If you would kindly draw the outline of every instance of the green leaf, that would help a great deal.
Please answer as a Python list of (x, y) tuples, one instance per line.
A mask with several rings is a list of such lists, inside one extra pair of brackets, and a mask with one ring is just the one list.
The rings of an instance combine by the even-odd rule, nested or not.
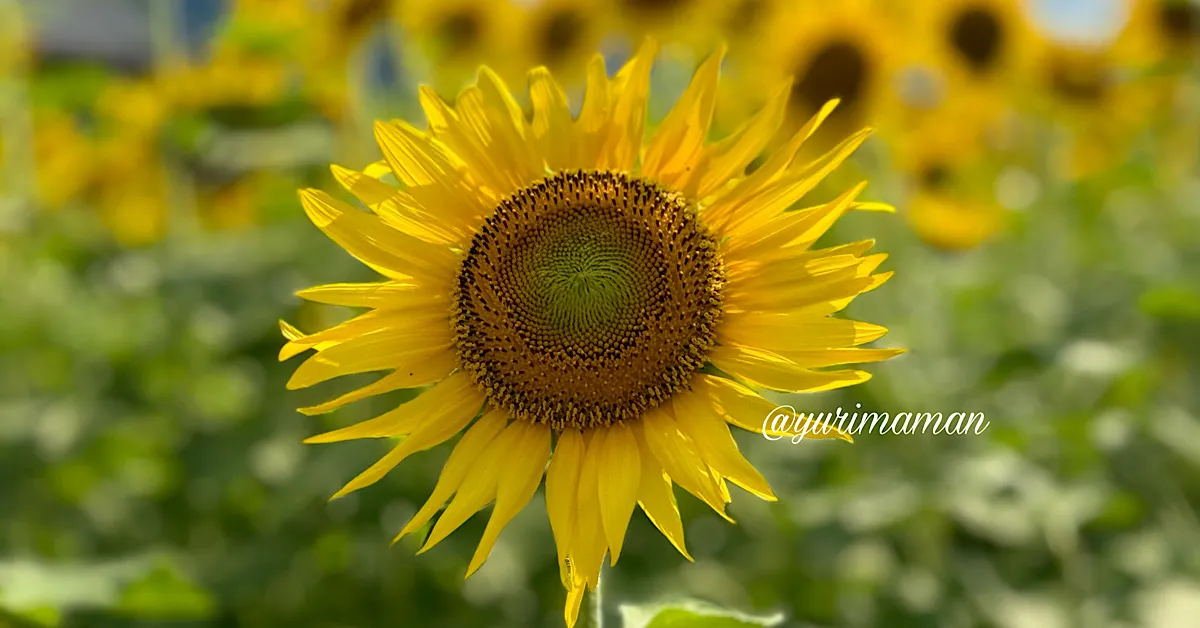
[(781, 614), (766, 617), (749, 615), (691, 602), (664, 606), (644, 607), (625, 605), (621, 607), (624, 628), (751, 628), (782, 625), (783, 618)]
[(164, 562), (142, 578), (130, 584), (124, 591), (118, 609), (135, 616), (145, 617), (181, 619), (199, 619), (211, 616), (215, 608), (215, 603), (208, 593), (189, 580), (172, 565)]

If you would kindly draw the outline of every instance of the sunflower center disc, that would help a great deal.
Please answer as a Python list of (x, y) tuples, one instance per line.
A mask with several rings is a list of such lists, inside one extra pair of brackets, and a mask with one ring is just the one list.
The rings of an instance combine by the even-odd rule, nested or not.
[(454, 312), (456, 343), (463, 366), (493, 402), (517, 418), (558, 428), (589, 428), (635, 419), (687, 386), (691, 375), (704, 365), (720, 314), (724, 272), (715, 240), (697, 219), (694, 209), (681, 198), (650, 183), (611, 172), (562, 172), (521, 190), (503, 201), (474, 237), (459, 273)]
[(991, 69), (999, 58), (1003, 40), (1002, 26), (996, 15), (990, 10), (978, 7), (972, 7), (963, 11), (954, 19), (950, 29), (950, 42), (973, 72), (984, 73)]

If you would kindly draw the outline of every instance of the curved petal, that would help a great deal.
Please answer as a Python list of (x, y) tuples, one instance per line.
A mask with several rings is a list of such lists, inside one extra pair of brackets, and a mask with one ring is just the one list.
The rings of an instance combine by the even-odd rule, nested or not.
[[(474, 460), (450, 503), (439, 518), (422, 546), (417, 553), (424, 553), (439, 543), (495, 498), (498, 478), (503, 468), (503, 458), (508, 446), (512, 445), (515, 434), (504, 429), (493, 441), (480, 457)], [(484, 415), (490, 415), (489, 420), (507, 421), (506, 413), (498, 409), (492, 409)]]
[(778, 501), (764, 478), (741, 454), (723, 419), (694, 392), (678, 394), (673, 400), (678, 427), (691, 436), (706, 463), (722, 476), (755, 495), (769, 501)]
[(639, 452), (636, 439), (628, 425), (617, 423), (605, 429), (607, 433), (599, 451), (599, 474), (604, 480), (598, 487), (599, 503), (603, 529), (610, 551), (610, 564), (615, 564), (619, 557), (630, 518), (636, 505), (641, 466), (638, 456)]
[(540, 484), (550, 450), (550, 427), (519, 421), (510, 424), (507, 430), (517, 431), (510, 448), (505, 448), (506, 461), (503, 470), (499, 475), (494, 509), (466, 573), (468, 578), (484, 563), (502, 530), (531, 499)]
[(827, 371), (815, 371), (802, 368), (774, 353), (735, 346), (717, 346), (710, 353), (710, 361), (719, 368), (733, 375), (769, 389), (790, 392), (820, 392), (862, 383), (870, 379), (870, 373), (856, 370)]
[(670, 477), (686, 490), (708, 505), (722, 517), (733, 522), (725, 512), (726, 501), (723, 497), (718, 480), (711, 475), (704, 461), (696, 450), (690, 438), (680, 432), (674, 419), (660, 409), (655, 409), (645, 415), (642, 420), (643, 434), (648, 447), (658, 462)]
[(464, 374), (457, 374), (447, 378), (411, 400), (382, 415), (347, 427), (313, 436), (304, 440), (305, 444), (328, 443), (367, 438), (391, 438), (408, 435), (424, 424), (430, 415), (444, 410), (448, 402), (461, 399), (472, 400), (481, 399), (469, 377)]
[(354, 208), (333, 198), (323, 191), (310, 189), (300, 191), (300, 198), (310, 220), (351, 255), (391, 279), (406, 279), (410, 277), (437, 285), (449, 285), (458, 265), (458, 258), (448, 248), (431, 244), (387, 226), (378, 216)]
[(570, 586), (571, 582), (567, 569), (568, 557), (576, 527), (576, 507), (580, 486), (580, 479), (584, 453), (584, 439), (577, 429), (565, 429), (559, 435), (547, 473), (545, 495), (546, 507), (559, 558), (561, 575), (564, 586)]
[(722, 46), (701, 63), (690, 83), (648, 143), (643, 156), (641, 167), (642, 175), (654, 179), (675, 190), (686, 188), (688, 178), (697, 174), (694, 167), (696, 159), (704, 146), (709, 130), (715, 105), (720, 66), (727, 50)]
[(433, 408), (426, 413), (423, 419), (403, 441), (377, 462), (352, 480), (335, 494), (331, 500), (378, 482), (384, 475), (410, 455), (441, 444), (466, 427), (478, 414), (484, 400), (482, 394), (472, 388), (471, 393), (461, 395), (445, 402), (442, 406)]
[(497, 436), (504, 430), (507, 419), (503, 412), (488, 412), (471, 426), (456, 445), (444, 465), (434, 489), (425, 503), (393, 539), (394, 543), (425, 525), (433, 516), (460, 487), (466, 479), (473, 464), (484, 456), (486, 451), (496, 445)]
[(673, 490), (673, 483), (651, 452), (640, 430), (633, 430), (638, 443), (641, 468), (641, 475), (638, 492), (638, 503), (647, 517), (685, 558), (690, 561), (695, 561), (686, 550), (683, 527)]

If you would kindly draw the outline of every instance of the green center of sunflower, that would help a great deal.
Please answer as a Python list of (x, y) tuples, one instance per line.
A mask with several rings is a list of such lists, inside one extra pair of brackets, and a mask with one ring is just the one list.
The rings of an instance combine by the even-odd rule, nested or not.
[(848, 40), (838, 40), (827, 44), (816, 51), (807, 64), (797, 74), (798, 79), (792, 89), (793, 101), (805, 107), (807, 112), (819, 109), (832, 99), (841, 98), (840, 110), (849, 111), (855, 108), (864, 95), (870, 70), (866, 56), (857, 44)]
[(1165, 36), (1174, 43), (1184, 45), (1197, 40), (1200, 36), (1200, 7), (1191, 2), (1163, 2), (1160, 7), (1159, 16), (1160, 27)]
[(705, 364), (720, 314), (724, 273), (715, 238), (706, 230), (687, 201), (650, 183), (613, 172), (560, 172), (506, 198), (475, 235), (458, 275), (453, 316), (460, 361), (490, 400), (516, 418), (561, 429), (569, 427), (584, 429), (635, 419), (688, 386), (691, 376)]
[(972, 71), (981, 74), (985, 73), (994, 67), (1000, 56), (1004, 37), (1003, 26), (994, 11), (981, 6), (972, 6), (960, 12), (951, 23), (949, 34), (950, 43)]

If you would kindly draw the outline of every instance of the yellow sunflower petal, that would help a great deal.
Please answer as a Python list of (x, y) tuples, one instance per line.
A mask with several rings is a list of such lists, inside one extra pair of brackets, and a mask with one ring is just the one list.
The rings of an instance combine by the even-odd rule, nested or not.
[(705, 462), (722, 476), (755, 495), (769, 501), (778, 501), (765, 479), (741, 454), (725, 423), (699, 395), (691, 392), (676, 395), (672, 400), (679, 428), (689, 434), (704, 458)]
[(641, 464), (641, 475), (638, 492), (638, 504), (649, 519), (682, 555), (689, 561), (694, 561), (685, 546), (683, 527), (673, 490), (671, 478), (667, 475), (650, 450), (640, 430), (634, 430), (639, 449), (639, 460)]
[(398, 189), (381, 181), (374, 177), (334, 164), (330, 167), (335, 180), (365, 204), (370, 207), (383, 203), (398, 193)]
[(716, 479), (711, 476), (699, 453), (695, 450), (690, 439), (680, 433), (674, 419), (661, 410), (656, 409), (646, 414), (642, 421), (643, 434), (649, 450), (653, 453), (657, 461), (672, 479), (686, 490), (708, 505), (722, 517), (732, 522), (731, 518), (725, 513), (725, 503)]
[(763, 151), (785, 118), (786, 106), (791, 91), (792, 83), (789, 79), (768, 100), (761, 110), (740, 129), (721, 141), (711, 145), (704, 150), (709, 165), (701, 171), (698, 196), (703, 198), (729, 183), (731, 179), (741, 175), (749, 164)]
[(444, 465), (434, 489), (425, 503), (393, 539), (394, 543), (425, 525), (457, 490), (463, 484), (472, 465), (483, 456), (486, 451), (495, 445), (496, 437), (504, 430), (506, 419), (505, 413), (488, 412), (471, 426), (456, 445)]
[(876, 340), (887, 333), (887, 328), (878, 325), (845, 319), (812, 316), (799, 313), (730, 313), (722, 322), (717, 335), (720, 340), (770, 351), (810, 351), (833, 348), (854, 347)]
[(546, 68), (540, 67), (530, 72), (529, 79), (533, 114), (531, 128), (547, 167), (555, 171), (576, 167), (579, 161), (575, 128), (567, 98), (561, 87)]
[(430, 414), (440, 411), (448, 402), (463, 398), (471, 400), (480, 398), (479, 394), (475, 391), (468, 377), (462, 374), (456, 374), (445, 379), (413, 399), (382, 415), (347, 427), (313, 436), (303, 440), (306, 444), (339, 442), (349, 440), (369, 438), (387, 438), (403, 436), (411, 433), (425, 421)]
[[(706, 396), (727, 422), (745, 430), (770, 436), (792, 436), (791, 432), (783, 431), (769, 427), (771, 419), (780, 406), (764, 398), (749, 388), (735, 381), (716, 376), (702, 375), (696, 378), (696, 385), (699, 393)], [(830, 430), (813, 432), (807, 437), (816, 439), (835, 438), (853, 442), (850, 434), (830, 425)]]
[(864, 382), (870, 379), (870, 373), (856, 370), (825, 371), (815, 371), (802, 368), (774, 353), (737, 346), (717, 346), (710, 352), (710, 361), (717, 367), (731, 374), (772, 390), (791, 392), (817, 392), (839, 388)]
[(415, 327), (385, 328), (366, 335), (353, 337), (329, 347), (310, 357), (297, 368), (287, 383), (288, 390), (305, 388), (340, 376), (384, 370), (419, 372), (421, 361), (430, 359), (440, 352), (448, 351), (452, 344), (452, 331), (447, 321), (438, 324)]
[(585, 98), (576, 123), (579, 135), (579, 162), (571, 165), (578, 168), (597, 168), (601, 160), (600, 155), (607, 141), (608, 133), (608, 115), (611, 107), (609, 83), (603, 56), (596, 54), (589, 63), (587, 69)]
[(639, 154), (642, 142), (649, 88), (650, 71), (658, 49), (657, 43), (647, 39), (625, 66), (617, 73), (612, 82), (612, 88), (615, 96), (609, 117), (606, 142), (597, 164), (597, 168), (629, 171), (633, 169)]
[(473, 390), (454, 399), (449, 400), (442, 406), (428, 411), (421, 421), (403, 441), (377, 462), (352, 480), (330, 498), (335, 499), (379, 481), (384, 475), (410, 455), (441, 444), (466, 427), (478, 414), (483, 404), (482, 394)]
[(841, 143), (820, 159), (793, 172), (790, 171), (776, 181), (766, 186), (754, 196), (744, 201), (737, 214), (724, 223), (720, 230), (722, 234), (733, 237), (759, 229), (810, 192), (830, 173), (844, 162), (870, 135), (870, 129), (864, 129)]
[(531, 499), (539, 486), (550, 452), (550, 430), (547, 426), (516, 422), (506, 429), (518, 431), (513, 448), (506, 450), (507, 463), (503, 473), (499, 475), (494, 509), (476, 551), (466, 572), (467, 577), (473, 574), (485, 561), (504, 527)]
[(684, 187), (682, 178), (692, 174), (693, 162), (703, 147), (708, 134), (716, 99), (718, 77), (721, 63), (725, 55), (726, 49), (722, 46), (701, 63), (692, 80), (648, 144), (642, 160), (642, 172), (644, 176), (656, 179), (665, 185), (678, 189)]
[(704, 216), (712, 228), (723, 233), (731, 220), (739, 219), (745, 201), (761, 193), (763, 189), (777, 181), (791, 166), (799, 149), (815, 132), (840, 102), (836, 99), (829, 102), (804, 125), (798, 130), (783, 148), (774, 152), (760, 167), (733, 186), (729, 193), (721, 196), (719, 200), (705, 209)]
[(814, 240), (830, 228), (846, 212), (853, 201), (866, 186), (866, 182), (862, 182), (826, 205), (806, 211), (789, 212), (770, 220), (766, 220), (757, 228), (743, 232), (739, 235), (731, 237), (725, 252), (727, 259), (755, 259), (775, 251), (781, 246), (793, 242)]
[(395, 371), (382, 377), (368, 385), (340, 395), (328, 401), (310, 406), (297, 408), (299, 413), (309, 416), (327, 413), (346, 405), (369, 397), (397, 390), (428, 385), (445, 379), (458, 365), (457, 357), (449, 352), (441, 352), (427, 359), (410, 365), (407, 369)]
[(392, 310), (415, 308), (436, 303), (443, 304), (449, 299), (445, 292), (431, 289), (414, 283), (389, 281), (373, 283), (335, 283), (305, 289), (295, 292), (297, 296), (308, 301), (340, 306), (378, 308), (386, 307)]
[(584, 441), (579, 431), (575, 429), (565, 429), (559, 435), (546, 476), (545, 498), (547, 511), (558, 554), (562, 579), (565, 586), (570, 586), (570, 580), (567, 571), (567, 557), (576, 525), (576, 503), (580, 485), (579, 481), (584, 455)]
[(603, 527), (599, 493), (601, 480), (599, 476), (602, 469), (601, 454), (607, 431), (597, 430), (589, 432), (590, 438), (586, 444), (580, 475), (578, 494), (576, 501), (576, 528), (573, 536), (572, 551), (573, 569), (591, 586), (598, 578), (604, 555), (608, 548)]
[[(489, 447), (485, 448), (483, 455), (472, 461), (463, 480), (450, 503), (438, 519), (422, 547), (418, 550), (418, 554), (424, 553), (439, 543), (495, 498), (498, 476), (502, 471), (502, 462), (506, 445), (512, 445), (517, 434), (510, 432), (506, 429), (493, 439)], [(493, 409), (484, 414), (489, 421), (507, 422), (507, 415), (503, 410)]]
[(884, 361), (905, 353), (906, 349), (874, 349), (852, 348), (838, 348), (807, 351), (777, 351), (780, 355), (798, 366), (805, 368), (818, 368), (851, 364), (860, 364)]
[(580, 583), (568, 587), (568, 590), (564, 612), (564, 617), (567, 628), (573, 628), (577, 622), (583, 596), (586, 588)]
[(619, 422), (608, 428), (600, 449), (599, 474), (604, 478), (599, 487), (599, 502), (603, 528), (610, 551), (610, 563), (615, 564), (618, 560), (629, 521), (637, 501), (640, 467), (637, 441), (628, 425)]
[(384, 275), (394, 279), (418, 278), (427, 281), (448, 283), (457, 269), (457, 257), (447, 248), (433, 245), (398, 231), (384, 224), (377, 216), (361, 211), (333, 198), (323, 191), (310, 189), (300, 191), (301, 201), (310, 219), (332, 239), (353, 256)]
[(322, 351), (344, 342), (370, 334), (384, 332), (401, 333), (430, 327), (447, 318), (445, 310), (435, 307), (413, 312), (401, 311), (372, 310), (316, 333), (303, 335), (291, 339), (280, 349), (279, 360), (283, 361), (311, 349)]

